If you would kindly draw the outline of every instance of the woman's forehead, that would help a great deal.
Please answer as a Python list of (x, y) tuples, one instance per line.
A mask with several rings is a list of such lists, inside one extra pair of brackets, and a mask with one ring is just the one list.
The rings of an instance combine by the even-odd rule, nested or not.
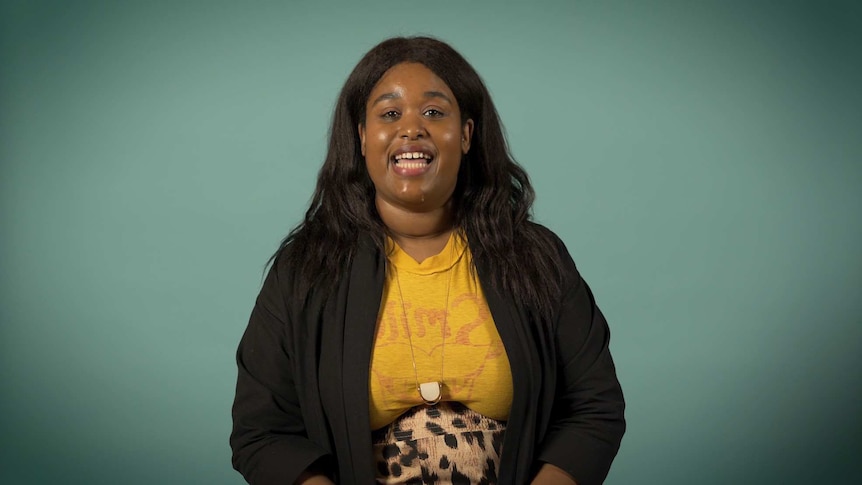
[(439, 97), (454, 103), (454, 96), (448, 85), (436, 74), (422, 63), (399, 63), (387, 70), (374, 87), (369, 96), (368, 103), (373, 104), (381, 98), (393, 98), (402, 97), (406, 94), (420, 94), (432, 97)]

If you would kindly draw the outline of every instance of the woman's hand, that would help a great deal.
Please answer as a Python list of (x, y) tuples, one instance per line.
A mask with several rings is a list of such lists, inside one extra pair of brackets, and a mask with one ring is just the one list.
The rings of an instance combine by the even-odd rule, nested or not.
[(533, 485), (577, 485), (576, 481), (568, 473), (556, 466), (546, 463), (541, 468), (532, 482)]

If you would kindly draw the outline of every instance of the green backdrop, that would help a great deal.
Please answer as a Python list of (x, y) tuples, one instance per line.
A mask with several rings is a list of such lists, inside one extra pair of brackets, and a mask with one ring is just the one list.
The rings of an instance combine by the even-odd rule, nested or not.
[(497, 2), (91, 2), (3, 1), (0, 15), (0, 483), (240, 484), (227, 448), (235, 372), (233, 355), (260, 285), (264, 261), (305, 210), (324, 151), (328, 121), (339, 88), (357, 59), (376, 42), (395, 34), (431, 33), (454, 44), (484, 76), (498, 104), (515, 156), (528, 170), (539, 194), (534, 216), (564, 238), (612, 325), (612, 347), (628, 402), (629, 427), (608, 484), (862, 483), (862, 10), (857, 2), (596, 1), (515, 3)]

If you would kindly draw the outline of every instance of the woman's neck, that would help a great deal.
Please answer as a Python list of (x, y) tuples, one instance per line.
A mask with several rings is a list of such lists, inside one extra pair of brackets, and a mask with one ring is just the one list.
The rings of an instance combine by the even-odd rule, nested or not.
[(420, 263), (429, 257), (439, 254), (447, 244), (452, 231), (452, 211), (449, 205), (425, 212), (413, 212), (377, 199), (376, 204), (382, 221), (388, 230), (389, 236), (398, 244), (401, 249), (415, 260)]

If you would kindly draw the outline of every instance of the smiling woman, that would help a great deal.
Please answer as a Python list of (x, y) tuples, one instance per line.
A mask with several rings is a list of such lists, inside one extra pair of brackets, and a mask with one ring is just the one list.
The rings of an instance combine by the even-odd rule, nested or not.
[(533, 193), (527, 174), (511, 159), (491, 97), (475, 70), (453, 48), (433, 38), (392, 38), (374, 47), (356, 66), (343, 87), (334, 114), (328, 153), (304, 221), (291, 231), (275, 255), (237, 353), (238, 375), (231, 440), (234, 467), (251, 483), (403, 483), (598, 484), (606, 477), (625, 429), (623, 397), (608, 347), (608, 325), (560, 239), (547, 229), (530, 221)]

